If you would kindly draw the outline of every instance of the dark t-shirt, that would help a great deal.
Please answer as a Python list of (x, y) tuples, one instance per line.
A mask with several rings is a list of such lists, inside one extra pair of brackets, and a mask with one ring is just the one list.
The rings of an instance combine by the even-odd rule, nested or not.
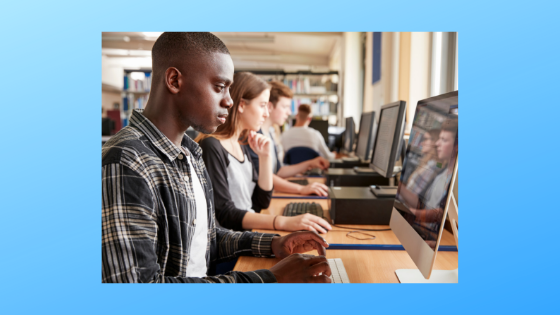
[[(202, 157), (208, 171), (212, 184), (214, 193), (215, 211), (217, 220), (221, 226), (238, 231), (242, 231), (242, 221), (247, 211), (236, 207), (230, 194), (228, 181), (229, 153), (216, 138), (210, 137), (200, 141), (199, 144), (203, 151)], [(253, 166), (252, 181), (256, 184), (252, 194), (252, 209), (258, 212), (269, 207), (272, 195), (272, 191), (265, 191), (258, 186), (258, 174)], [(251, 161), (251, 156), (246, 147), (241, 145), (244, 155)]]

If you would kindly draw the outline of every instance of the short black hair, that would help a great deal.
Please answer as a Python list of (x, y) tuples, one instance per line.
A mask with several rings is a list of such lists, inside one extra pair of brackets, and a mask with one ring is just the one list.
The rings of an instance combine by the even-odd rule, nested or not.
[(201, 54), (205, 54), (217, 52), (230, 55), (230, 53), (224, 43), (216, 36), (208, 32), (164, 32), (156, 41), (152, 49), (152, 60), (153, 70), (164, 70), (179, 58), (186, 58)]

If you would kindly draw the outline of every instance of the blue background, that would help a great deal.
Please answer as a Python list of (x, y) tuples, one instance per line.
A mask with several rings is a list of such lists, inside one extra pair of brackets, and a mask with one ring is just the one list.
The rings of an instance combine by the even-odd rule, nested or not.
[[(342, 1), (222, 1), (200, 2), (98, 1), (86, 4), (73, 1), (27, 1), (3, 2), (0, 16), (0, 55), (1, 69), (0, 84), (2, 148), (1, 152), (0, 313), (149, 313), (174, 311), (184, 313), (219, 311), (226, 313), (262, 312), (269, 315), (290, 312), (365, 314), (374, 313), (540, 313), (551, 310), (558, 291), (557, 229), (558, 215), (558, 146), (556, 133), (560, 115), (558, 100), (559, 80), (558, 2), (468, 1)], [(101, 285), (100, 151), (101, 31), (165, 31), (459, 31), (459, 44), (461, 117), (460, 122), (461, 161), (460, 191), (461, 209), (460, 283), (456, 285), (415, 285), (361, 284), (346, 286), (308, 285)]]

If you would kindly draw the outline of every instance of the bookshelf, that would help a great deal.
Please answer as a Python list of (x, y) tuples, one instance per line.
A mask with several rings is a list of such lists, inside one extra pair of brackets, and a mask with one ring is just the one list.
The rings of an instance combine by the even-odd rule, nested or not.
[(133, 70), (125, 69), (123, 77), (123, 89), (121, 94), (123, 99), (121, 111), (121, 117), (123, 121), (123, 127), (127, 126), (131, 115), (134, 109), (143, 109), (147, 103), (150, 91), (151, 83), (151, 75), (152, 71), (148, 69)]
[[(328, 120), (331, 125), (337, 125), (337, 114), (339, 111), (339, 101), (340, 97), (338, 88), (339, 76), (338, 71), (318, 72), (304, 71), (292, 72), (288, 72), (280, 70), (239, 70), (235, 72), (248, 71), (260, 76), (267, 81), (275, 80), (280, 81), (289, 86), (294, 93), (292, 104), (292, 113), (296, 114), (298, 106), (302, 104), (310, 104), (314, 115), (314, 119)], [(123, 128), (127, 125), (133, 109), (140, 109), (144, 108), (149, 96), (151, 83), (151, 75), (152, 71), (149, 69), (125, 69), (123, 75), (124, 85), (121, 93), (122, 97), (121, 117), (123, 121)]]
[(251, 72), (259, 76), (268, 81), (274, 80), (281, 81), (291, 89), (294, 94), (291, 111), (294, 117), (300, 104), (307, 104), (311, 105), (314, 119), (328, 120), (331, 125), (337, 125), (337, 114), (339, 111), (339, 101), (340, 97), (338, 88), (339, 76), (338, 71), (315, 72), (309, 71), (288, 72), (280, 70), (238, 70)]

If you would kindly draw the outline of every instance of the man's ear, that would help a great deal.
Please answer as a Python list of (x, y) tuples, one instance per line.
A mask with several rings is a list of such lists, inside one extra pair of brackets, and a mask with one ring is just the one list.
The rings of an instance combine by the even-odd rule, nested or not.
[(269, 101), (268, 104), (268, 108), (269, 112), (273, 110), (274, 108), (274, 107), (273, 103)]
[(176, 68), (175, 67), (171, 67), (166, 70), (165, 75), (165, 84), (167, 88), (172, 94), (176, 94), (179, 93), (181, 87), (183, 82), (182, 81), (182, 75), (180, 71)]
[(312, 116), (308, 116), (306, 120), (306, 121), (310, 123), (312, 119)]

